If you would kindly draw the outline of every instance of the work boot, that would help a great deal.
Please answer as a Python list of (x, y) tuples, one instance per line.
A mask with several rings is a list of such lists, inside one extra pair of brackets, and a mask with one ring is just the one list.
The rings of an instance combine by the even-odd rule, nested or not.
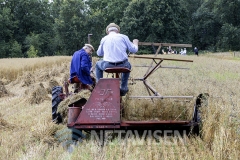
[(128, 91), (128, 90), (129, 89), (125, 90), (120, 89), (120, 96), (125, 96)]

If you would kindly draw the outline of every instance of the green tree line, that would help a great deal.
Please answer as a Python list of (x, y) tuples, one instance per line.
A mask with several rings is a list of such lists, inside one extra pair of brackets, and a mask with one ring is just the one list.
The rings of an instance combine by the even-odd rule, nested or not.
[(74, 51), (78, 50), (86, 43), (88, 43), (88, 34), (92, 34), (91, 39), (91, 43), (97, 49), (101, 38), (106, 35), (105, 30), (106, 26), (113, 21), (121, 27), (121, 33), (128, 35), (130, 39), (136, 38), (143, 42), (181, 43), (190, 43), (202, 50), (217, 51), (227, 51), (231, 50), (235, 51), (240, 49), (240, 9), (240, 0), (173, 0), (169, 1), (161, 0), (74, 0), (0, 0), (0, 58), (19, 57), (28, 57), (62, 55), (72, 55)]

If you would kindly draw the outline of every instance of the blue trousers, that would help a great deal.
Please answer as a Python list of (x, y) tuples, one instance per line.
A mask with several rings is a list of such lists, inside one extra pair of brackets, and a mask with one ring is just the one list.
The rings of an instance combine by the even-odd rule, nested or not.
[[(106, 61), (100, 60), (98, 62), (97, 60), (96, 67), (96, 82), (98, 82), (100, 78), (103, 78), (103, 72), (106, 68), (123, 67), (130, 69), (131, 69), (131, 65), (127, 60), (122, 63), (118, 64), (114, 64)], [(130, 73), (122, 73), (121, 77), (121, 81), (120, 90), (126, 92), (124, 91), (128, 91), (128, 79), (130, 75)]]

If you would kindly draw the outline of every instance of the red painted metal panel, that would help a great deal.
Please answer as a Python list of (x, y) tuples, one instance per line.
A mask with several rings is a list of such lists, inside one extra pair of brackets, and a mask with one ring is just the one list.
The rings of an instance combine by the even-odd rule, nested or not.
[(75, 125), (79, 125), (86, 124), (90, 125), (93, 124), (101, 126), (101, 124), (120, 124), (120, 79), (118, 78), (103, 78), (105, 79), (100, 79), (96, 86), (95, 87), (89, 99), (86, 103), (82, 108), (82, 110), (75, 123)]
[(120, 127), (119, 123), (118, 125), (112, 125), (98, 124), (93, 125), (95, 124), (91, 125), (75, 125), (74, 128), (79, 129), (119, 129)]
[(71, 123), (75, 122), (79, 115), (81, 111), (81, 108), (79, 107), (69, 107), (68, 110), (68, 124), (72, 124)]

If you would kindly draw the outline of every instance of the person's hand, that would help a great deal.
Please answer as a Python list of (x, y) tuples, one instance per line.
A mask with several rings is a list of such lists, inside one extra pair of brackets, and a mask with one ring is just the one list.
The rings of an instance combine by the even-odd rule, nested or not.
[(94, 68), (92, 67), (90, 71), (90, 74), (91, 78), (94, 78), (95, 76), (94, 72)]
[(94, 69), (95, 68), (91, 67), (90, 72), (93, 72)]
[(133, 41), (133, 45), (134, 44), (138, 46), (139, 39), (138, 41), (138, 39), (134, 39)]

